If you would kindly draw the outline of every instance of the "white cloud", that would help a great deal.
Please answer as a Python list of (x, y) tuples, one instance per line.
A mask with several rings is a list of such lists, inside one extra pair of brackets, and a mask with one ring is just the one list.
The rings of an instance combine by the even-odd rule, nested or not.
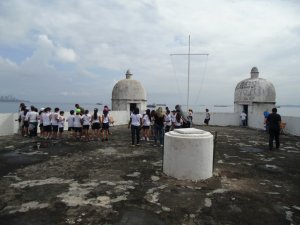
[[(123, 79), (128, 67), (133, 72), (134, 78), (140, 80), (146, 88), (150, 99), (154, 100), (163, 96), (168, 96), (169, 101), (178, 101), (186, 98), (186, 58), (170, 57), (169, 53), (186, 53), (188, 49), (188, 35), (191, 34), (191, 53), (209, 53), (206, 73), (203, 72), (204, 58), (192, 57), (191, 66), (191, 98), (198, 98), (200, 103), (209, 104), (232, 103), (234, 90), (236, 83), (248, 77), (252, 67), (257, 65), (263, 77), (273, 81), (277, 91), (278, 101), (287, 101), (294, 102), (300, 100), (289, 100), (298, 93), (295, 83), (300, 82), (298, 77), (300, 52), (300, 15), (299, 17), (300, 5), (298, 1), (265, 0), (261, 1), (255, 0), (234, 1), (220, 0), (213, 1), (203, 0), (174, 1), (136, 0), (128, 2), (115, 0), (109, 1), (56, 1), (52, 2), (34, 1), (10, 1), (0, 2), (0, 50), (1, 62), (0, 79), (4, 79), (7, 73), (37, 77), (34, 87), (51, 77), (50, 82), (57, 79), (63, 84), (57, 84), (55, 88), (57, 93), (72, 93), (72, 89), (65, 92), (64, 88), (75, 89), (86, 85), (92, 93), (91, 97), (100, 95), (110, 99), (111, 90), (115, 80)], [(21, 63), (15, 63), (10, 54), (1, 54), (1, 48), (20, 45), (33, 49), (33, 53), (28, 55)], [(70, 94), (68, 99), (80, 98), (80, 92), (77, 97)], [(287, 82), (281, 82), (283, 72)], [(225, 94), (216, 93), (216, 90), (222, 90)], [(106, 71), (113, 71), (112, 75)]]
[(56, 54), (58, 58), (58, 60), (62, 60), (64, 62), (76, 62), (78, 58), (78, 57), (73, 49), (69, 49), (61, 47), (57, 49)]

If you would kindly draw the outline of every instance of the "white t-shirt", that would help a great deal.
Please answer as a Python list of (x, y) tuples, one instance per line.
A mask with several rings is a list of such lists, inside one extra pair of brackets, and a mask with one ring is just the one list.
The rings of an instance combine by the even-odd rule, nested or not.
[(131, 116), (131, 124), (135, 126), (140, 126), (141, 124), (140, 125), (140, 120), (142, 117), (142, 115), (140, 114), (131, 114), (130, 118)]
[(67, 119), (68, 125), (68, 127), (74, 127), (74, 117), (76, 116), (72, 115), (69, 115)]
[(211, 113), (207, 112), (206, 113), (205, 119), (210, 119), (210, 114)]
[(142, 122), (143, 122), (143, 126), (150, 126), (150, 120), (148, 115), (146, 113), (143, 117)]
[(82, 117), (79, 115), (75, 115), (74, 118), (74, 127), (81, 127), (81, 121)]
[(108, 113), (106, 117), (105, 117), (104, 113), (102, 117), (103, 119), (102, 123), (109, 123), (109, 115)]
[(42, 113), (41, 117), (42, 115), (43, 126), (46, 126), (51, 125), (50, 118), (50, 113), (49, 112), (45, 113), (46, 112)]
[(242, 112), (240, 116), (241, 118), (241, 120), (246, 120), (247, 114), (243, 112)]
[(59, 115), (59, 119), (58, 126), (60, 128), (64, 128), (64, 124), (65, 120), (64, 116)]
[(38, 120), (38, 113), (34, 111), (29, 111), (31, 112), (28, 112), (26, 116), (28, 121), (34, 123), (32, 122), (37, 122)]
[(167, 126), (171, 126), (172, 124), (171, 115), (169, 114), (167, 115), (165, 115), (165, 121)]
[(92, 121), (93, 125), (95, 123), (100, 123), (99, 116), (97, 112), (97, 116), (95, 120), (94, 115), (93, 113), (92, 117)]
[(54, 126), (58, 126), (58, 121), (59, 113), (57, 112), (55, 112), (51, 114), (51, 124)]
[(175, 126), (180, 127), (178, 126), (182, 126), (183, 122), (182, 118), (181, 117), (179, 123), (176, 119), (175, 124)]
[(91, 116), (89, 114), (85, 114), (82, 116), (83, 124), (84, 125), (90, 125)]
[(173, 112), (170, 116), (172, 124), (173, 123), (177, 122), (176, 121), (176, 114), (173, 114)]

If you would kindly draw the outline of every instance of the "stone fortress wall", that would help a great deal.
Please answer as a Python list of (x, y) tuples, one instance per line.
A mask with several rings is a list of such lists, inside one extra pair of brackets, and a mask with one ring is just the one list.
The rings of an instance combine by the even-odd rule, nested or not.
[[(0, 136), (17, 134), (18, 128), (18, 122), (14, 120), (18, 119), (18, 113), (0, 113)], [(240, 126), (239, 113), (230, 113), (212, 112), (211, 115), (210, 125), (217, 126)], [(286, 123), (285, 133), (293, 135), (300, 136), (300, 117), (282, 116), (282, 121)], [(128, 124), (129, 118), (129, 113), (126, 111), (110, 111), (110, 115), (113, 117), (115, 126)], [(253, 113), (252, 117), (252, 121), (249, 121), (249, 127), (256, 129), (263, 129), (264, 124), (263, 123), (263, 118), (262, 114), (258, 115)], [(195, 112), (193, 122), (196, 125), (203, 125), (204, 123), (205, 113), (201, 113)], [(65, 123), (65, 131), (67, 128), (67, 123)], [(66, 119), (68, 115), (67, 112), (65, 115)]]

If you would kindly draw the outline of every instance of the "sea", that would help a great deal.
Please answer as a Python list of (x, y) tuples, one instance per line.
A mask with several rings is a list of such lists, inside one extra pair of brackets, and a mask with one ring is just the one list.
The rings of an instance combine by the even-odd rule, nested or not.
[[(51, 102), (47, 103), (35, 102), (25, 102), (26, 106), (30, 107), (32, 105), (39, 109), (41, 108), (50, 107), (53, 109), (57, 107), (66, 112), (68, 112), (72, 109), (75, 109), (75, 103), (57, 103)], [(197, 106), (190, 106), (194, 112), (205, 112), (205, 109), (208, 108), (210, 112), (234, 112), (234, 105), (199, 105)], [(282, 116), (287, 116), (300, 117), (300, 105), (280, 105), (277, 109), (279, 114)], [(18, 112), (20, 102), (0, 102), (0, 113), (14, 113)], [(79, 103), (83, 108), (93, 112), (94, 108), (98, 108), (101, 112), (104, 106), (100, 104), (95, 103)], [(167, 105), (171, 111), (175, 106), (171, 105)], [(182, 107), (183, 111), (186, 111), (183, 105)], [(110, 108), (110, 105), (107, 106)], [(162, 107), (165, 108), (165, 106)]]

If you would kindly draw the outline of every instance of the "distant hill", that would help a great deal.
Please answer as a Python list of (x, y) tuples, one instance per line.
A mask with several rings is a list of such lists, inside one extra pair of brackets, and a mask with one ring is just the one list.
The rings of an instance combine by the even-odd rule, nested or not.
[(9, 95), (7, 96), (0, 96), (0, 102), (30, 102), (26, 100), (21, 100), (14, 97), (14, 96)]

